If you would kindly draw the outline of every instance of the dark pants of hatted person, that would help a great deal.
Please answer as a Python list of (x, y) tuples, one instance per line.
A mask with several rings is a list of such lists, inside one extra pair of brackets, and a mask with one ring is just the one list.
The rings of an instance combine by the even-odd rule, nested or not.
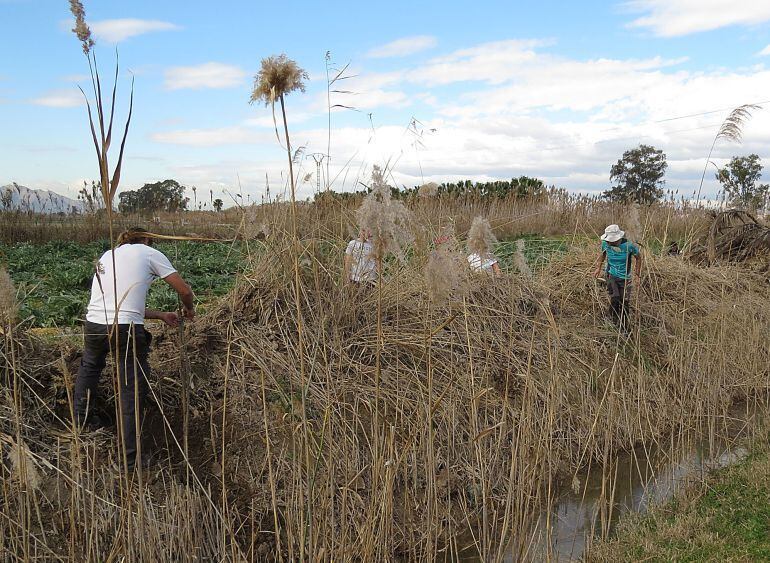
[(106, 363), (107, 356), (110, 352), (110, 345), (120, 353), (116, 361), (120, 383), (120, 395), (122, 432), (129, 468), (135, 464), (137, 454), (136, 425), (137, 407), (141, 426), (148, 389), (148, 379), (150, 372), (148, 358), (151, 336), (142, 325), (119, 324), (117, 333), (112, 335), (111, 342), (109, 334), (112, 326), (86, 322), (84, 329), (85, 347), (75, 385), (74, 398), (76, 420), (81, 424), (85, 422), (89, 413), (93, 411), (93, 402), (97, 392), (99, 380)]
[(621, 328), (629, 328), (630, 298), (631, 288), (628, 280), (609, 275), (607, 277), (607, 289), (610, 296), (609, 316)]

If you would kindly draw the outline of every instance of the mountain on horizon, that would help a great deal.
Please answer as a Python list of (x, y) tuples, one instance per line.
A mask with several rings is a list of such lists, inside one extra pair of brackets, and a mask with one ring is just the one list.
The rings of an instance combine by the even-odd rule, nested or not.
[(14, 182), (0, 187), (0, 210), (26, 211), (51, 214), (56, 213), (70, 214), (83, 212), (83, 203), (49, 190), (33, 189), (18, 184)]

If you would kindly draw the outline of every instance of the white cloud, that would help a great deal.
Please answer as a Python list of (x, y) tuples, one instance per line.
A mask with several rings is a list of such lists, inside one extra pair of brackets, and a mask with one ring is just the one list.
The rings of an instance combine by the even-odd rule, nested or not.
[(427, 35), (421, 35), (402, 38), (395, 41), (373, 48), (365, 55), (370, 58), (382, 58), (401, 57), (413, 54), (435, 47), (437, 44), (437, 38)]
[(204, 147), (260, 143), (270, 138), (269, 134), (255, 131), (246, 127), (238, 126), (229, 126), (218, 128), (179, 130), (156, 133), (150, 136), (152, 140), (160, 143)]
[(241, 85), (247, 73), (243, 70), (236, 66), (214, 62), (210, 62), (198, 65), (173, 67), (166, 70), (164, 86), (167, 90), (188, 89), (227, 88)]
[(756, 54), (759, 56), (770, 56), (770, 45), (768, 45), (758, 53)]
[(53, 90), (48, 92), (37, 98), (30, 100), (31, 104), (49, 107), (60, 108), (76, 107), (84, 104), (84, 98), (78, 90), (74, 89)]
[(97, 38), (111, 43), (118, 43), (132, 37), (152, 32), (163, 31), (167, 31), (181, 29), (177, 25), (167, 22), (155, 20), (147, 20), (132, 18), (124, 18), (98, 21), (89, 23), (90, 28)]
[(408, 73), (407, 77), (411, 82), (433, 85), (447, 84), (466, 81), (482, 81), (492, 83), (499, 83), (516, 78), (521, 66), (536, 61), (542, 62), (545, 55), (536, 52), (536, 48), (551, 45), (551, 40), (520, 40), (516, 39), (485, 43), (469, 48), (458, 50), (446, 56), (434, 58)]
[[(389, 165), (393, 184), (411, 186), (427, 181), (506, 178), (526, 174), (574, 191), (598, 193), (608, 187), (610, 166), (628, 149), (644, 142), (666, 151), (669, 161), (666, 186), (688, 196), (698, 186), (706, 155), (720, 123), (734, 106), (770, 99), (770, 70), (763, 65), (701, 70), (678, 66), (683, 60), (610, 58), (584, 59), (553, 53), (547, 41), (537, 39), (490, 42), (395, 66), (389, 72), (367, 73), (365, 68), (349, 70), (358, 77), (345, 81), (345, 88), (356, 94), (332, 96), (332, 102), (355, 106), (363, 111), (334, 114), (330, 166), (334, 190), (360, 189), (359, 181), (367, 181), (373, 164)], [(286, 164), (276, 138), (269, 108), (254, 108), (248, 120), (220, 123), (211, 128), (201, 128), (195, 121), (155, 123), (152, 149), (143, 153), (166, 158), (163, 163), (153, 166), (191, 185), (236, 184), (234, 173), (238, 171), (245, 192), (258, 201), (268, 175), (273, 196), (286, 186)], [(325, 91), (293, 108), (289, 118), (294, 145), (306, 145), (306, 153), (327, 152)], [(770, 153), (770, 103), (750, 120), (745, 129), (743, 145), (718, 142), (713, 158), (719, 164), (736, 155), (755, 152), (767, 160)], [(406, 128), (412, 114), (423, 123), (421, 139)], [(712, 173), (708, 172), (703, 194), (711, 198), (718, 188)], [(301, 159), (299, 175), (316, 170), (311, 159)], [(299, 186), (300, 198), (312, 195), (315, 180)], [(177, 149), (162, 145), (208, 148), (181, 151), (190, 155), (188, 162)], [(141, 161), (131, 169), (143, 169)], [(371, 123), (367, 112), (375, 111)]]
[[(639, 60), (598, 59), (583, 61), (556, 56), (538, 49), (552, 44), (547, 40), (534, 39), (530, 40), (510, 40), (485, 43), (430, 59), (422, 64), (392, 72), (368, 74), (354, 70), (357, 75), (345, 85), (356, 94), (338, 96), (339, 103), (365, 109), (384, 106), (405, 107), (414, 99), (429, 100), (443, 115), (456, 116), (495, 112), (530, 111), (537, 108), (564, 109), (587, 111), (622, 99), (647, 83), (654, 82), (664, 69), (681, 64), (686, 58), (669, 60), (658, 57)], [(436, 88), (462, 82), (472, 83), (474, 89), (446, 99), (441, 103), (435, 92), (422, 91), (412, 95), (393, 88), (409, 85), (424, 88)], [(481, 89), (486, 84), (499, 87)]]
[(770, 20), (770, 2), (763, 0), (633, 0), (625, 4), (630, 10), (645, 14), (630, 22), (629, 27), (648, 28), (656, 35), (666, 37), (680, 36), (735, 25), (755, 25)]
[[(331, 172), (334, 190), (358, 190), (375, 163), (392, 166), (394, 184), (412, 186), (428, 180), (511, 178), (526, 173), (578, 192), (597, 192), (608, 188), (609, 167), (628, 149), (643, 142), (665, 150), (669, 159), (668, 186), (688, 195), (698, 183), (707, 150), (722, 120), (736, 104), (765, 100), (770, 89), (770, 71), (760, 66), (735, 70), (689, 71), (677, 66), (683, 59), (602, 59), (584, 60), (557, 56), (543, 49), (549, 42), (533, 40), (481, 44), (386, 73), (350, 72), (359, 75), (345, 84), (356, 93), (331, 101), (359, 107), (395, 107), (430, 98), (429, 114), (415, 116), (423, 122), (423, 138), (407, 132), (408, 112), (389, 112), (384, 119), (375, 114), (373, 128), (365, 112), (344, 114), (332, 132)], [(217, 129), (168, 132), (154, 136), (156, 141), (201, 146), (263, 142), (268, 152), (257, 162), (227, 163), (198, 162), (186, 171), (200, 183), (223, 180), (237, 168), (245, 184), (263, 187), (265, 171), (273, 182), (285, 167), (273, 154), (279, 150), (268, 111), (239, 125)], [(744, 146), (718, 143), (714, 159), (751, 152), (766, 154), (770, 148), (770, 110), (759, 111), (746, 127)], [(307, 145), (307, 152), (326, 152), (327, 130), (323, 128), (293, 128), (292, 137)], [(325, 113), (325, 99), (304, 110), (313, 117)], [(713, 175), (707, 175), (704, 195), (717, 192)], [(312, 194), (314, 181), (299, 188), (300, 198)], [(472, 87), (452, 85), (466, 80)]]
[[(273, 129), (281, 123), (280, 111), (278, 107), (275, 118), (275, 121), (268, 107), (267, 110), (268, 114), (257, 117), (250, 118), (245, 120), (244, 124), (249, 126)], [(290, 118), (290, 125), (294, 125), (305, 122), (320, 115), (315, 113), (298, 111), (292, 111)]]
[(349, 95), (345, 100), (341, 100), (342, 104), (360, 111), (370, 110), (377, 108), (403, 108), (410, 105), (410, 100), (408, 95), (401, 91), (377, 89), (363, 89), (359, 94)]

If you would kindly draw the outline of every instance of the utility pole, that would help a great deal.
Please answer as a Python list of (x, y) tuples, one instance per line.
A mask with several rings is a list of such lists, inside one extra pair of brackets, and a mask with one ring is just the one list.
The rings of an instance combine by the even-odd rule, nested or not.
[(312, 157), (316, 164), (317, 172), (317, 193), (320, 193), (321, 183), (321, 165), (324, 159), (327, 155), (323, 153), (313, 153), (308, 156)]

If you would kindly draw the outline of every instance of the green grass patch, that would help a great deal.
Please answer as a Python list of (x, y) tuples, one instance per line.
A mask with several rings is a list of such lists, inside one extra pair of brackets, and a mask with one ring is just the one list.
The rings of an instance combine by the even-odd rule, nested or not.
[(525, 235), (512, 240), (500, 241), (496, 246), (494, 250), (503, 270), (515, 270), (513, 257), (517, 249), (517, 240), (524, 240), (524, 256), (531, 268), (536, 271), (543, 268), (554, 256), (567, 252), (571, 238), (567, 236), (548, 238), (536, 235)]
[(620, 524), (616, 538), (594, 547), (586, 560), (591, 561), (624, 561), (629, 560), (664, 561), (770, 561), (770, 450), (766, 444), (747, 458), (730, 467), (711, 473), (703, 485), (694, 486), (674, 500), (643, 515), (631, 516)]

